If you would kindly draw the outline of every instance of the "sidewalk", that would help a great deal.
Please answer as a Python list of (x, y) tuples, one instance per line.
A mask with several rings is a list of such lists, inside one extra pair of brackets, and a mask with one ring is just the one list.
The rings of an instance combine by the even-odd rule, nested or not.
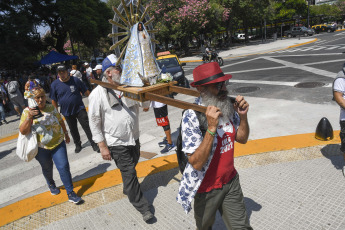
[[(344, 179), (340, 169), (343, 162), (337, 143), (339, 139), (315, 146), (278, 151), (271, 151), (259, 154), (236, 157), (235, 164), (240, 176), (246, 207), (253, 229), (344, 229), (345, 225), (345, 202), (342, 196), (345, 186)], [(0, 210), (1, 225), (5, 218), (10, 218), (35, 207), (42, 208), (42, 203), (47, 203), (47, 198), (52, 203), (46, 208), (28, 215), (5, 226), (0, 229), (142, 229), (195, 229), (193, 211), (187, 215), (175, 200), (181, 175), (176, 168), (176, 159), (172, 156), (163, 157), (164, 164), (160, 165), (158, 161), (148, 162), (142, 162), (137, 166), (138, 174), (144, 194), (152, 204), (156, 219), (148, 224), (143, 221), (140, 214), (134, 209), (122, 193), (122, 185), (119, 180), (117, 184), (92, 193), (92, 188), (105, 182), (107, 176), (115, 180), (120, 176), (118, 171), (96, 176), (89, 183), (79, 184), (78, 194), (83, 194), (84, 204), (76, 206), (68, 202), (57, 203), (60, 195), (53, 197), (47, 192), (20, 202), (17, 206), (7, 210), (7, 214)], [(226, 229), (218, 213), (214, 229)], [(147, 176), (142, 177), (142, 170), (146, 171)], [(304, 135), (297, 138), (308, 138)]]
[[(291, 101), (247, 97), (251, 105), (249, 119), (251, 126), (250, 141), (245, 145), (235, 143), (235, 165), (240, 176), (246, 207), (253, 229), (345, 229), (345, 201), (342, 197), (345, 185), (341, 170), (343, 159), (339, 150), (339, 131), (334, 131), (334, 140), (326, 142), (316, 140), (313, 133), (319, 120), (324, 116), (329, 119), (334, 129), (338, 129), (338, 108), (335, 104), (319, 105)], [(148, 160), (143, 158), (136, 168), (145, 196), (152, 205), (156, 219), (146, 225), (141, 216), (132, 206), (122, 192), (122, 180), (119, 170), (115, 169), (75, 182), (75, 191), (84, 198), (85, 203), (77, 206), (68, 202), (63, 190), (60, 195), (51, 196), (49, 192), (44, 192), (6, 206), (0, 209), (0, 229), (182, 229), (196, 229), (192, 210), (187, 216), (176, 200), (178, 185), (181, 175), (178, 171), (175, 153), (165, 156), (159, 155)], [(298, 40), (299, 39), (278, 40), (269, 44), (255, 45), (222, 52), (221, 57), (231, 57), (278, 50), (312, 41), (313, 39)], [(148, 132), (154, 128), (144, 120), (141, 124), (143, 150), (154, 152), (159, 135)], [(0, 137), (11, 136), (6, 139), (1, 139), (0, 143), (14, 138), (18, 131), (18, 118), (13, 116), (8, 118), (9, 124), (0, 126)], [(181, 110), (169, 110), (169, 117), (176, 128), (179, 123)], [(218, 212), (214, 229), (226, 229)], [(288, 114), (292, 107), (297, 112), (292, 116), (287, 116), (282, 124), (278, 118), (283, 114)], [(281, 105), (275, 109), (270, 108), (272, 104)], [(195, 56), (189, 60), (197, 60)], [(311, 115), (305, 117), (306, 112)]]

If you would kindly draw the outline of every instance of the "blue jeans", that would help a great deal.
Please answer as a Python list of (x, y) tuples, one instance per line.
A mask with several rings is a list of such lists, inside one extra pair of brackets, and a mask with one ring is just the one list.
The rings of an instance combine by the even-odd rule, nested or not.
[(2, 102), (0, 102), (0, 121), (5, 120), (5, 113), (4, 106)]
[(35, 158), (40, 164), (42, 168), (42, 172), (45, 178), (48, 185), (55, 184), (53, 177), (53, 160), (59, 173), (62, 181), (65, 187), (67, 194), (71, 193), (73, 190), (73, 186), (69, 163), (68, 161), (67, 152), (65, 141), (64, 141), (54, 149), (50, 150), (41, 148), (38, 148), (38, 153)]

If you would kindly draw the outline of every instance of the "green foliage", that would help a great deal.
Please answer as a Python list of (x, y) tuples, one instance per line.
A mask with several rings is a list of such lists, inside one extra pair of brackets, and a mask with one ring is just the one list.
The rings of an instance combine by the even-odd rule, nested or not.
[(36, 18), (32, 16), (28, 10), (27, 5), (22, 1), (11, 1), (5, 0), (0, 2), (0, 57), (2, 57), (0, 63), (0, 69), (19, 69), (24, 68), (33, 64), (32, 60), (35, 59), (36, 56), (43, 48), (40, 38), (35, 26), (39, 22)]
[(283, 20), (290, 19), (297, 15), (303, 16), (303, 17), (307, 16), (307, 12), (308, 8), (307, 4), (305, 0), (285, 0), (287, 1), (283, 1), (275, 2), (273, 8), (275, 12), (275, 18), (273, 19), (279, 20)]
[(344, 12), (345, 6), (344, 8), (345, 1), (338, 1), (337, 4), (328, 5), (330, 4), (315, 5), (310, 7), (310, 14), (314, 16), (320, 15), (323, 19), (325, 21), (329, 21), (327, 20), (334, 21), (341, 19)]

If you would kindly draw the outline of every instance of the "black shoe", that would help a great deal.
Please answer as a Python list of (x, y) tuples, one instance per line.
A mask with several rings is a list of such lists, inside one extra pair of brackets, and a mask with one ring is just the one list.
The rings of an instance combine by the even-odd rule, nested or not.
[(100, 153), (100, 150), (97, 144), (95, 142), (92, 146), (93, 150), (96, 152)]
[(8, 123), (5, 119), (3, 120), (5, 124), (9, 124)]
[(3, 124), (0, 120), (0, 126)]
[(81, 143), (80, 141), (77, 145), (76, 143), (75, 153), (79, 153), (81, 150), (82, 148)]
[(146, 211), (142, 216), (143, 216), (143, 220), (146, 222), (147, 222), (153, 218), (154, 216), (150, 211)]

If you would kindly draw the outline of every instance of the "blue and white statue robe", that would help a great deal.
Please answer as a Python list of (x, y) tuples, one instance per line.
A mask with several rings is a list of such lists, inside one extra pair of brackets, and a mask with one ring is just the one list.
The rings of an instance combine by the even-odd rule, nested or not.
[[(145, 79), (149, 79), (150, 77), (157, 76), (160, 72), (159, 68), (154, 55), (151, 42), (150, 37), (142, 23), (143, 30), (138, 32), (138, 23), (131, 28), (131, 36), (129, 40), (123, 64), (123, 68), (120, 83), (131, 86), (135, 86), (140, 87), (144, 85), (141, 79), (138, 74), (142, 75)], [(142, 33), (146, 34), (145, 35), (146, 39), (143, 38)]]

